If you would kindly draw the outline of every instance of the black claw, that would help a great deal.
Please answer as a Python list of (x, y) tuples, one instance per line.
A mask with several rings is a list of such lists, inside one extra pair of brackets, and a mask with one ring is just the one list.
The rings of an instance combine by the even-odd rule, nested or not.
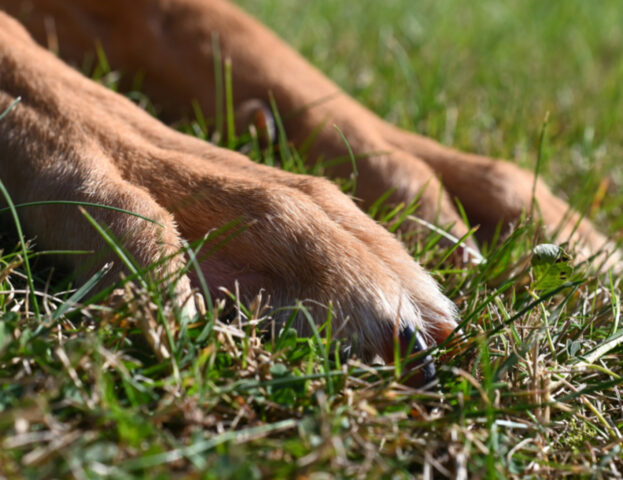
[[(402, 356), (405, 357), (425, 351), (428, 348), (426, 343), (419, 332), (416, 332), (413, 328), (409, 326), (400, 331), (399, 338)], [(421, 381), (417, 383), (427, 384), (436, 378), (436, 372), (433, 360), (430, 354), (426, 356), (419, 358), (417, 362), (413, 362), (409, 365), (411, 369)]]

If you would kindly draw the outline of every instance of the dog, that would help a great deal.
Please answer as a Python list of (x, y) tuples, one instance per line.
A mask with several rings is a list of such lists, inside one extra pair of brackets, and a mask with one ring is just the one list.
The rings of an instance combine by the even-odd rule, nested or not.
[[(535, 203), (546, 228), (560, 230), (559, 238), (579, 242), (587, 257), (607, 244), (587, 219), (583, 219), (530, 173), (504, 161), (460, 152), (389, 124), (355, 101), (262, 25), (226, 0), (106, 0), (0, 0), (0, 112), (22, 99), (0, 122), (0, 176), (16, 204), (40, 201), (74, 201), (105, 205), (136, 213), (141, 217), (108, 209), (87, 208), (91, 215), (115, 234), (141, 266), (156, 265), (153, 274), (165, 284), (172, 284), (179, 302), (187, 305), (196, 279), (190, 274), (172, 281), (187, 262), (182, 246), (204, 239), (200, 266), (212, 295), (219, 296), (219, 287), (237, 288), (243, 298), (251, 298), (261, 290), (269, 292), (277, 320), (286, 318), (278, 309), (304, 299), (315, 322), (326, 320), (329, 304), (340, 335), (354, 339), (355, 352), (366, 361), (378, 355), (387, 362), (393, 361), (396, 339), (404, 356), (445, 340), (457, 325), (457, 309), (440, 291), (434, 280), (412, 259), (400, 242), (362, 212), (389, 191), (388, 202), (408, 204), (419, 197), (418, 217), (447, 226), (458, 239), (469, 233), (452, 199), (457, 197), (483, 238), (519, 219)], [(326, 179), (294, 174), (255, 163), (246, 157), (170, 129), (125, 98), (82, 76), (41, 45), (51, 47), (66, 61), (77, 63), (99, 43), (112, 64), (127, 73), (144, 75), (143, 89), (170, 118), (186, 113), (194, 99), (212, 117), (220, 107), (214, 94), (222, 59), (231, 59), (237, 110), (254, 101), (267, 106), (274, 99), (290, 139), (299, 146), (312, 136), (309, 159), (348, 157), (350, 147), (356, 156), (356, 203)], [(89, 269), (83, 258), (73, 255), (59, 258), (85, 280), (113, 253), (75, 205), (62, 204), (25, 207), (18, 212), (28, 234), (43, 248), (88, 250), (102, 254)], [(245, 227), (225, 243), (209, 233), (236, 221)], [(329, 168), (329, 176), (347, 177), (353, 173), (351, 161)], [(145, 332), (155, 349), (165, 356), (167, 349), (150, 326)], [(294, 322), (301, 333), (309, 333), (303, 316)]]

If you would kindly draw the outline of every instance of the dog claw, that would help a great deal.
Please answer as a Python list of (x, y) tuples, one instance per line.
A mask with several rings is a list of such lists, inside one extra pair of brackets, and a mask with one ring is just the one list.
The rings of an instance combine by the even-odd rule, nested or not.
[(244, 102), (237, 107), (235, 112), (236, 124), (236, 132), (241, 133), (248, 131), (252, 126), (262, 144), (274, 144), (277, 139), (277, 132), (276, 123), (270, 107), (260, 100), (256, 99), (252, 99)]
[[(436, 372), (433, 360), (430, 355), (425, 355), (416, 362), (409, 362), (407, 367), (410, 372), (409, 377), (406, 383), (413, 386), (421, 386), (429, 383), (436, 378)], [(406, 358), (424, 351), (429, 348), (419, 332), (416, 332), (411, 325), (402, 329), (399, 334), (399, 341), (401, 358)]]

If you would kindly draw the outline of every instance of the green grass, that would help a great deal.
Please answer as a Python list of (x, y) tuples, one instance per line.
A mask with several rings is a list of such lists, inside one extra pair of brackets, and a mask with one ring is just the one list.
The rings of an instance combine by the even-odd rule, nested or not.
[[(488, 263), (463, 270), (440, 262), (447, 254), (434, 234), (411, 246), (422, 263), (433, 272), (460, 309), (468, 339), (463, 352), (439, 362), (439, 385), (429, 393), (412, 390), (393, 382), (395, 371), (339, 359), (320, 333), (312, 339), (299, 338), (288, 328), (272, 340), (258, 334), (258, 320), (266, 320), (260, 303), (242, 307), (233, 324), (220, 323), (222, 304), (212, 305), (201, 320), (188, 323), (147, 281), (141, 288), (128, 283), (103, 302), (93, 303), (84, 291), (48, 295), (46, 272), (35, 260), (46, 252), (29, 253), (35, 277), (26, 278), (23, 267), (25, 245), (0, 257), (0, 477), (27, 478), (245, 478), (407, 478), (412, 474), (456, 478), (462, 474), (475, 478), (618, 478), (623, 470), (622, 361), (620, 311), (621, 279), (551, 258), (543, 249), (529, 261), (536, 237), (533, 226), (525, 224), (488, 256)], [(509, 158), (533, 170), (537, 159), (541, 126), (549, 111), (542, 170), (554, 188), (580, 206), (593, 205), (590, 215), (602, 229), (616, 236), (623, 226), (622, 154), (623, 76), (623, 11), (618, 2), (524, 2), (392, 1), (361, 0), (355, 3), (316, 0), (312, 2), (245, 1), (243, 5), (284, 36), (353, 95), (391, 121), (463, 149)], [(186, 322), (169, 361), (157, 360), (138, 333), (138, 322), (148, 317)], [(31, 281), (37, 287), (39, 321), (27, 295)], [(288, 168), (298, 170), (302, 167), (294, 151)]]

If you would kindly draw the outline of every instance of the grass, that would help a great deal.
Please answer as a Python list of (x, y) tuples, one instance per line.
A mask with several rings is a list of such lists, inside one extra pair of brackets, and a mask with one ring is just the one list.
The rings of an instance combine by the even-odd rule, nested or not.
[[(267, 315), (260, 301), (241, 307), (231, 324), (221, 323), (223, 305), (209, 305), (201, 321), (189, 321), (160, 297), (148, 282), (125, 283), (104, 301), (92, 302), (85, 291), (54, 291), (37, 259), (47, 252), (32, 252), (23, 238), (15, 251), (6, 250), (0, 259), (0, 475), (9, 478), (260, 478), (407, 478), (411, 476), (461, 478), (620, 478), (623, 471), (621, 277), (570, 264), (558, 250), (534, 245), (543, 241), (530, 224), (522, 224), (496, 251), (484, 251), (488, 263), (463, 269), (440, 262), (447, 254), (434, 232), (412, 246), (414, 255), (433, 272), (460, 309), (468, 339), (462, 352), (439, 361), (439, 384), (430, 392), (412, 390), (395, 383), (393, 367), (372, 367), (336, 356), (320, 330), (312, 339), (300, 338), (287, 328), (272, 338), (259, 334)], [(623, 42), (623, 13), (618, 2), (504, 2), (484, 0), (475, 4), (457, 1), (361, 1), (349, 5), (328, 0), (300, 3), (270, 0), (241, 2), (359, 99), (390, 120), (463, 149), (509, 158), (534, 170), (540, 148), (539, 134), (548, 111), (549, 119), (539, 168), (550, 183), (614, 237), (623, 228), (623, 172), (619, 165), (622, 149), (623, 60), (618, 53)], [(138, 331), (140, 321), (174, 319), (184, 324), (171, 359), (163, 361), (152, 355)], [(35, 284), (39, 317), (28, 297), (30, 283)], [(389, 225), (402, 211), (376, 215)], [(296, 151), (287, 168), (301, 170)], [(23, 267), (26, 254), (34, 268), (30, 277)], [(270, 160), (251, 147), (251, 154), (270, 164)], [(202, 135), (200, 121), (187, 127)]]

